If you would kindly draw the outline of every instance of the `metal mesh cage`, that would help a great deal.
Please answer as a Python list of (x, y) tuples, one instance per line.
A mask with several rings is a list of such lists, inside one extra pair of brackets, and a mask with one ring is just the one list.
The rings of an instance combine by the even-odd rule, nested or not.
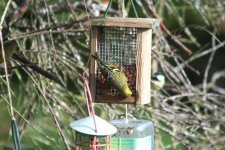
[(76, 133), (76, 150), (109, 150), (110, 141), (110, 137), (108, 136), (96, 136), (84, 134), (77, 132)]
[[(97, 52), (100, 57), (104, 60), (118, 66), (125, 74), (128, 79), (128, 84), (133, 93), (133, 97), (135, 95), (136, 83), (136, 61), (137, 39), (137, 28), (125, 27), (104, 27), (100, 26), (98, 30), (98, 39), (99, 39), (97, 43), (98, 50)], [(118, 95), (118, 93), (115, 89), (111, 89), (108, 84), (106, 80), (102, 75), (100, 71), (100, 69), (98, 69), (97, 73), (96, 90), (97, 94), (110, 95)]]

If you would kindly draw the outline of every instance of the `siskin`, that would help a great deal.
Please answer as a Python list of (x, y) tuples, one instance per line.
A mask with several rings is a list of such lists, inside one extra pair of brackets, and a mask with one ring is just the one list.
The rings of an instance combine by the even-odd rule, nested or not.
[(98, 62), (102, 75), (103, 73), (104, 78), (106, 78), (111, 88), (115, 88), (119, 93), (120, 95), (124, 97), (128, 97), (132, 95), (132, 91), (129, 89), (127, 81), (129, 81), (128, 80), (124, 73), (120, 70), (114, 65), (110, 63), (104, 61), (96, 54), (91, 56)]
[(151, 86), (153, 90), (157, 91), (162, 89), (165, 84), (165, 78), (162, 74), (156, 73), (154, 73), (151, 80)]

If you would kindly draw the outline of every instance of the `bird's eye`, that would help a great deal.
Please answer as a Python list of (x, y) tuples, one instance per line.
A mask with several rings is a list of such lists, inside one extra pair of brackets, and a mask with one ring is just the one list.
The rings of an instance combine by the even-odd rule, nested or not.
[(154, 80), (158, 80), (157, 76), (153, 76), (152, 79)]

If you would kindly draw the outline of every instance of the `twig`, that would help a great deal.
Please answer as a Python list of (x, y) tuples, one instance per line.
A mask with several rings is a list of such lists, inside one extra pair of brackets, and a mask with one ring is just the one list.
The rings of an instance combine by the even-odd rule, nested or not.
[(2, 56), (1, 56), (3, 59), (4, 67), (6, 78), (7, 87), (9, 102), (10, 100), (10, 114), (12, 119), (14, 118), (14, 114), (12, 100), (11, 90), (9, 81), (8, 72), (6, 60), (6, 56), (4, 46), (2, 31), (3, 28), (2, 27), (3, 23), (5, 19), (6, 14), (8, 10), (10, 4), (12, 0), (9, 0), (7, 3), (7, 4), (4, 10), (3, 14), (1, 18), (0, 27), (0, 40), (1, 52)]
[(14, 56), (13, 56), (15, 60), (19, 61), (19, 62), (27, 65), (28, 63), (28, 67), (40, 74), (45, 77), (56, 82), (60, 84), (62, 84), (57, 76), (51, 73), (50, 73), (39, 67), (33, 63), (31, 62), (23, 56), (18, 54), (14, 54)]
[[(64, 0), (64, 2), (65, 2), (67, 7), (72, 15), (74, 20), (78, 20), (78, 19), (77, 15), (76, 15), (74, 10), (72, 9), (71, 4), (68, 0)], [(80, 28), (82, 28), (83, 30), (84, 27), (82, 23), (79, 23)], [(89, 21), (89, 17), (88, 15), (88, 19)], [(87, 35), (86, 36), (87, 38)]]
[[(50, 60), (51, 64), (56, 62), (56, 48), (53, 38), (53, 34), (51, 33), (49, 34), (50, 38), (51, 44), (53, 48), (54, 53), (53, 57), (54, 58)], [(48, 9), (47, 13), (48, 27), (51, 27), (51, 22), (50, 15), (52, 15), (51, 10), (49, 8), (46, 0), (43, 1), (46, 9), (47, 11)]]
[(45, 30), (34, 32), (36, 31), (32, 32), (26, 33), (18, 35), (16, 35), (12, 38), (11, 38), (7, 41), (6, 42), (14, 40), (22, 39), (28, 37), (30, 37), (38, 35), (52, 34), (56, 34), (70, 32), (68, 33), (75, 32), (84, 32), (88, 29), (70, 29), (66, 30), (51, 30), (49, 31)]
[(194, 55), (187, 60), (188, 61), (182, 62), (184, 63), (180, 65), (183, 67), (184, 67), (184, 65), (189, 63), (199, 58), (211, 53), (214, 52), (215, 48), (217, 50), (222, 47), (224, 46), (225, 42), (225, 41), (222, 42), (217, 45), (214, 45), (216, 46), (202, 51), (201, 53), (197, 54)]
[(47, 106), (49, 109), (50, 114), (60, 134), (60, 135), (62, 138), (68, 150), (70, 150), (70, 148), (65, 136), (63, 132), (62, 131), (61, 127), (59, 123), (58, 117), (55, 115), (53, 110), (46, 96), (43, 91), (42, 91), (40, 86), (38, 84), (33, 78), (34, 77), (30, 76), (32, 80), (36, 86), (38, 90), (42, 95), (47, 105)]
[(46, 96), (47, 98), (55, 100), (61, 107), (65, 112), (73, 118), (78, 119), (76, 114), (75, 116), (73, 112), (73, 111), (64, 101), (60, 100), (59, 100), (55, 97), (54, 96), (52, 93), (49, 93), (52, 91), (48, 91), (48, 93), (46, 93)]
[[(40, 100), (38, 96), (37, 96), (34, 101), (34, 102), (31, 103), (27, 110), (28, 110), (25, 117), (23, 118), (27, 118), (26, 119), (28, 122), (33, 115), (34, 113), (34, 111), (37, 107), (37, 105)], [(25, 123), (21, 125), (20, 138), (22, 137), (25, 132), (25, 131), (27, 128), (28, 123), (27, 122), (23, 122)]]
[[(13, 107), (14, 112), (18, 114), (30, 127), (36, 131), (38, 132), (36, 133), (38, 133), (47, 139), (53, 142), (57, 142), (55, 140), (51, 138), (47, 135), (45, 134), (37, 128), (35, 127), (24, 117), (23, 116), (23, 115), (19, 113), (21, 112), (19, 112)], [(10, 104), (4, 97), (0, 95), (1, 97), (7, 104), (8, 105), (10, 106)]]
[[(49, 102), (48, 103), (48, 99), (44, 96), (44, 99), (47, 104), (47, 105), (49, 109), (49, 111), (57, 128), (58, 128), (60, 134), (68, 150), (70, 150), (70, 148), (65, 136), (64, 133), (63, 133), (59, 123), (58, 117), (54, 114), (53, 110)], [(41, 90), (40, 92), (42, 92)]]
[[(203, 82), (203, 93), (205, 93), (206, 95), (207, 91), (207, 81), (210, 68), (214, 57), (217, 49), (215, 48), (216, 40), (214, 36), (212, 39), (212, 45), (213, 51), (210, 56), (208, 63), (205, 70)], [(203, 99), (205, 101), (206, 101), (206, 97), (204, 94)]]
[[(68, 29), (67, 31), (66, 27), (67, 28), (74, 25), (74, 24), (81, 23), (88, 20), (90, 18), (86, 17), (85, 18), (78, 20), (72, 21), (67, 23), (61, 24), (55, 24), (49, 27), (44, 28), (39, 30), (30, 31), (29, 33), (25, 33), (22, 35), (18, 35), (18, 39), (23, 38), (22, 36), (27, 36), (25, 37), (29, 36), (27, 37), (34, 35), (32, 34), (37, 35), (42, 34), (43, 31), (43, 34), (55, 33), (72, 32), (82, 32), (86, 30), (85, 28), (81, 29)], [(15, 40), (13, 37), (12, 39), (10, 39), (6, 41), (4, 41), (5, 43)], [(103, 18), (101, 17), (90, 17), (91, 19), (94, 18)], [(62, 30), (56, 30), (60, 28), (66, 28)], [(80, 30), (82, 31), (79, 31)]]
[(15, 11), (7, 16), (9, 25), (11, 25), (15, 23), (21, 18), (22, 18), (22, 16), (26, 13), (29, 8), (30, 4), (30, 0), (23, 0), (17, 3), (18, 7)]
[[(160, 24), (160, 25), (163, 30), (169, 35), (172, 40), (184, 50), (187, 54), (191, 55), (192, 53), (192, 51), (179, 41), (167, 28), (161, 21)], [(150, 5), (148, 0), (144, 0), (144, 1), (147, 6), (147, 7), (155, 18), (160, 19), (159, 15), (152, 9), (151, 5)]]
[[(74, 47), (72, 39), (68, 38), (68, 36), (67, 36), (63, 33), (64, 34), (60, 34), (60, 35), (62, 39), (65, 43), (66, 47), (74, 53), (76, 55), (74, 55), (79, 64), (82, 64), (83, 66), (83, 61), (82, 63), (80, 56), (79, 58), (79, 54), (76, 48)], [(54, 16), (50, 16), (51, 21), (55, 26), (56, 24), (56, 23), (53, 17)], [(82, 26), (83, 29), (83, 26), (80, 21), (76, 22), (81, 26)], [(91, 19), (88, 17), (90, 16), (86, 17), (87, 18), (82, 20), (87, 20)], [(86, 37), (87, 37), (87, 36), (85, 33)]]

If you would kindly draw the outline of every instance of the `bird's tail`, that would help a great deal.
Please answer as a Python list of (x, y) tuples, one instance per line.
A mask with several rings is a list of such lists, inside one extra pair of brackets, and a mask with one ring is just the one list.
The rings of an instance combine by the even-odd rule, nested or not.
[(102, 65), (106, 65), (107, 63), (101, 59), (99, 55), (98, 54), (95, 54), (91, 56), (96, 60)]
[(100, 65), (100, 67), (104, 67), (102, 68), (112, 71), (113, 70), (114, 71), (118, 71), (119, 70), (117, 66), (111, 63), (105, 61), (101, 59), (99, 55), (96, 54), (91, 56), (96, 60), (97, 60), (97, 61)]
[(97, 60), (101, 59), (99, 55), (96, 53), (97, 54), (92, 54), (92, 57)]

